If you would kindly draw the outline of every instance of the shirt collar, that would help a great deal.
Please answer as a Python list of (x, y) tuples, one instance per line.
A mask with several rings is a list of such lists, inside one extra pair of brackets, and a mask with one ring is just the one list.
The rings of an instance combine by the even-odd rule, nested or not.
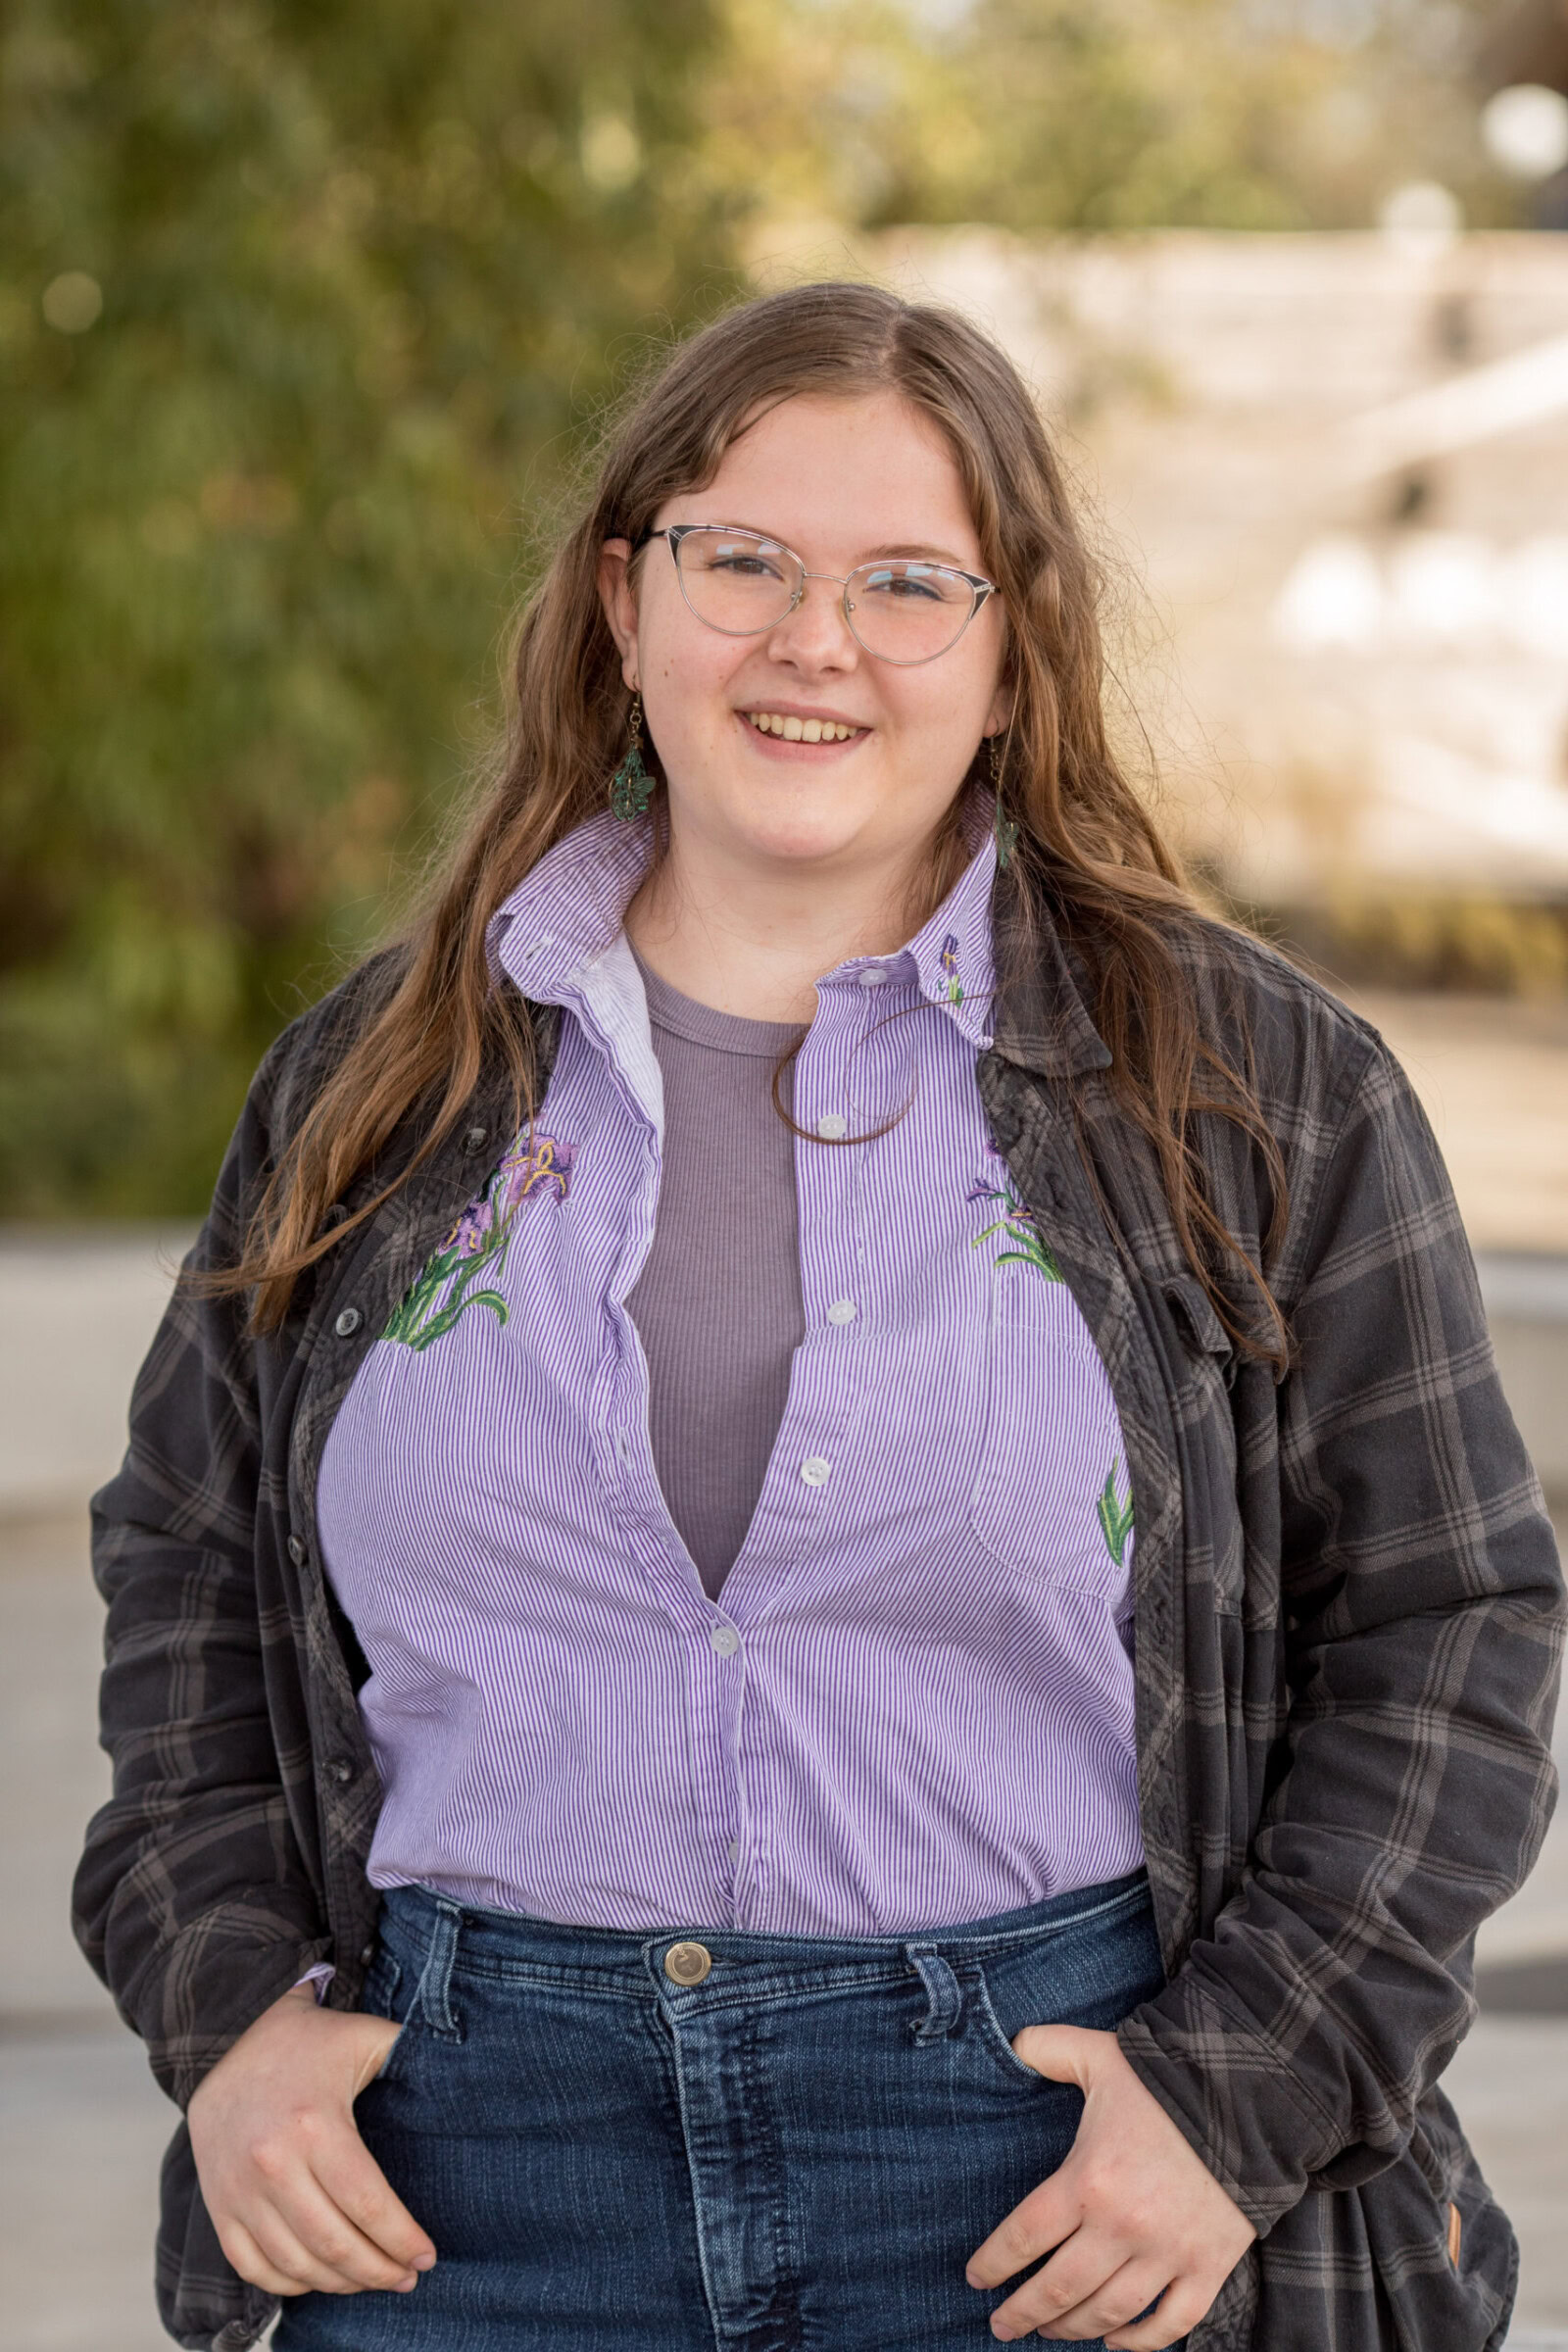
[[(991, 910), (996, 897), (998, 931), (1006, 936), (1011, 876), (998, 873), (994, 838), (988, 831), (946, 899), (906, 946), (890, 956), (853, 958), (823, 978), (850, 977), (876, 963), (910, 976), (922, 995), (978, 1047), (990, 1046), (995, 1018), (997, 1048), (1009, 1059), (1048, 1072), (1106, 1066), (1111, 1056), (1097, 1033), (1053, 926), (1033, 944), (1028, 984), (1015, 990), (1007, 1005), (996, 1004), (998, 960)], [(627, 823), (605, 809), (572, 830), (534, 866), (492, 917), (487, 937), (492, 968), (505, 972), (533, 1004), (567, 1004), (580, 994), (587, 975), (620, 939), (625, 909), (647, 870), (653, 844), (652, 818)]]
[(620, 939), (625, 911), (647, 869), (654, 842), (651, 817), (628, 823), (604, 809), (568, 833), (534, 866), (492, 917), (486, 936), (492, 967), (506, 973), (531, 1002), (563, 1004), (577, 995), (587, 974)]

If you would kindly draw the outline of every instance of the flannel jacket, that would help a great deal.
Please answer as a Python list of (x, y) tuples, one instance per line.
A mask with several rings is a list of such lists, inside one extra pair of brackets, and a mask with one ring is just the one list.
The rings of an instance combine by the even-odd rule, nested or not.
[[(1076, 969), (1054, 934), (1036, 942), (1028, 983), (1005, 1001), (976, 1075), (996, 1139), (1102, 1349), (1126, 1436), (1135, 1509), (1137, 1728), (1143, 1835), (1168, 1984), (1120, 2030), (1130, 2063), (1260, 2233), (1189, 2341), (1192, 2352), (1471, 2352), (1501, 2345), (1514, 2292), (1517, 2250), (1437, 2082), (1473, 2016), (1473, 1932), (1530, 1870), (1555, 1792), (1548, 1744), (1565, 1612), (1562, 1580), (1539, 1487), (1499, 1390), (1469, 1250), (1429, 1125), (1377, 1033), (1270, 951), (1212, 924), (1194, 924), (1184, 946), (1211, 1035), (1238, 1053), (1245, 1022), (1255, 1084), (1290, 1178), (1289, 1225), (1270, 1271), (1296, 1339), (1287, 1375), (1238, 1352), (1180, 1250), (1148, 1147), (1117, 1103)], [(304, 1284), (280, 1332), (248, 1337), (244, 1302), (177, 1290), (135, 1386), (125, 1464), (93, 1500), (95, 1576), (108, 1607), (102, 1720), (115, 1792), (90, 1825), (74, 1889), (77, 1938), (179, 2105), (254, 2017), (318, 1959), (337, 1964), (327, 1999), (353, 2007), (373, 1946), (379, 1899), (365, 1875), (378, 1788), (354, 1694), (366, 1665), (322, 1576), (314, 1518), (317, 1476), (332, 1416), (395, 1303), (510, 1138), (511, 1088), (489, 1069), (449, 1141)], [(390, 955), (368, 963), (280, 1036), (258, 1070), (189, 1264), (228, 1261), (265, 1173), (346, 1041), (398, 971)], [(166, 2158), (156, 2279), (164, 2324), (181, 2345), (237, 2351), (260, 2337), (277, 2306), (229, 2269), (204, 2207), (183, 2125)], [(1271, 1206), (1261, 1155), (1229, 1122), (1203, 1118), (1196, 1141), (1213, 1206), (1255, 1259)], [(351, 1209), (413, 1153), (422, 1129), (415, 1113), (346, 1196)], [(559, 1016), (533, 1014), (545, 1070)]]

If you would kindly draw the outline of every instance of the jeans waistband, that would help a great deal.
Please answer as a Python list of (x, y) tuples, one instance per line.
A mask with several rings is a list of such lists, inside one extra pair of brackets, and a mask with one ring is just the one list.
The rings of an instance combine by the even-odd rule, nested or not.
[(517, 1913), (467, 1905), (423, 1885), (399, 1886), (384, 1891), (383, 1930), (425, 1952), (434, 1944), (461, 1947), (465, 1966), (578, 1971), (592, 1975), (642, 1974), (648, 1958), (682, 1937), (700, 1941), (714, 1959), (749, 1963), (748, 1976), (760, 1966), (792, 1973), (864, 1968), (874, 1975), (907, 1962), (911, 1950), (976, 1957), (1053, 1934), (1086, 1930), (1149, 1903), (1147, 1872), (1143, 1869), (988, 1918), (871, 1936), (793, 1936), (674, 1920), (665, 1928), (623, 1930), (557, 1923)]

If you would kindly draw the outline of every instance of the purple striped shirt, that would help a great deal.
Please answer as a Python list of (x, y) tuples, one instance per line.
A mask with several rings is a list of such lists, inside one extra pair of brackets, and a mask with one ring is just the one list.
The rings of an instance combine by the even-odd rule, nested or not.
[(647, 1364), (625, 1301), (650, 1250), (660, 1183), (662, 1104), (642, 982), (621, 926), (651, 837), (605, 815), (576, 830), (528, 876), (496, 918), (493, 952), (528, 998), (564, 1007), (559, 1054), (531, 1134), (518, 1139), (366, 1358), (327, 1441), (318, 1504), (323, 1558), (371, 1669), (359, 1696), (385, 1790), (368, 1870), (377, 1886), (418, 1882), (476, 1905), (615, 1930), (721, 1926), (792, 1934), (889, 1935), (987, 1916), (1134, 1869), (1142, 1859), (1135, 1774), (1128, 1471), (1112, 1396), (1087, 1327), (991, 1141), (974, 1079), (993, 992), (990, 838), (928, 924), (899, 954), (848, 960), (825, 977), (793, 1079), (796, 1120), (826, 1140), (888, 1133), (837, 1149), (802, 1139), (795, 1152), (806, 1330), (756, 1513), (718, 1602), (710, 1601), (662, 1497), (651, 1453)]

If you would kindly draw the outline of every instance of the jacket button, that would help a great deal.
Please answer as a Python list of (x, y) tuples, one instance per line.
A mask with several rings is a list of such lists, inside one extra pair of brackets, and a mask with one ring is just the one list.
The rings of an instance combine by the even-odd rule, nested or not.
[(488, 1129), (483, 1126), (473, 1126), (466, 1131), (462, 1140), (462, 1149), (465, 1153), (470, 1155), (482, 1149), (488, 1139)]
[(307, 1558), (307, 1544), (297, 1534), (291, 1534), (287, 1541), (288, 1555), (296, 1566), (302, 1566)]
[(363, 1966), (368, 1966), (374, 1958), (375, 1952), (375, 1944), (371, 1941), (361, 1948), (360, 1959)]
[(350, 1212), (345, 1202), (337, 1201), (328, 1206), (323, 1216), (323, 1228), (332, 1229), (346, 1221)]
[(361, 1310), (354, 1307), (347, 1307), (337, 1316), (334, 1327), (337, 1335), (341, 1338), (349, 1338), (359, 1329), (364, 1319)]
[(344, 1756), (338, 1756), (329, 1760), (326, 1766), (326, 1772), (331, 1779), (340, 1784), (348, 1784), (354, 1780), (356, 1768), (352, 1759)]

